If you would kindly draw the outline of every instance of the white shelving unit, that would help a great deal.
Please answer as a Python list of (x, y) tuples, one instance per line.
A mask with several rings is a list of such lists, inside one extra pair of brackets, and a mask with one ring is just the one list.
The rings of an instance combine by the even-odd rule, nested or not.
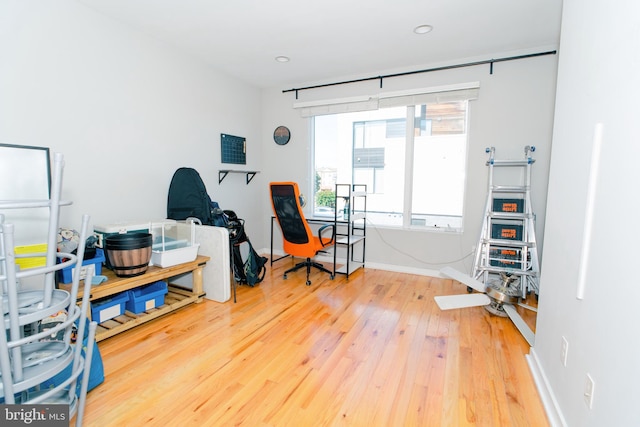
[(336, 226), (336, 242), (334, 252), (334, 266), (336, 266), (338, 251), (344, 250), (346, 253), (344, 266), (335, 269), (334, 273), (349, 275), (359, 268), (364, 267), (365, 263), (366, 235), (366, 221), (367, 205), (366, 207), (367, 189), (365, 184), (336, 184), (335, 197), (336, 197), (335, 204), (336, 208), (334, 221)]

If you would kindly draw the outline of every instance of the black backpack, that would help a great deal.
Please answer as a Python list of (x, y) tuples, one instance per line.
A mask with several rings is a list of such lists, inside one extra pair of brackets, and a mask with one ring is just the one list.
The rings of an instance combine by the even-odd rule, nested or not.
[(225, 210), (228, 217), (228, 227), (232, 250), (231, 257), (232, 256), (234, 277), (235, 281), (242, 284), (246, 284), (252, 287), (259, 283), (263, 280), (266, 273), (266, 265), (268, 258), (259, 255), (254, 249), (244, 229), (244, 220), (239, 218), (233, 211)]
[(258, 284), (264, 279), (266, 272), (266, 266), (267, 258), (257, 254), (249, 240), (232, 245), (233, 268), (235, 281), (241, 284), (246, 284), (252, 287)]
[(188, 218), (198, 218), (203, 225), (226, 226), (228, 219), (226, 215), (216, 202), (212, 201), (198, 172), (192, 168), (183, 167), (176, 170), (172, 178), (169, 188), (167, 203), (167, 219), (184, 220)]

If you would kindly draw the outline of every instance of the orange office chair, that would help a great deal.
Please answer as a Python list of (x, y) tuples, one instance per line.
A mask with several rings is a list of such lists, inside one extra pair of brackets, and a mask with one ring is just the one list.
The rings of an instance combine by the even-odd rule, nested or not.
[[(319, 228), (317, 236), (313, 235), (312, 231), (304, 216), (300, 202), (300, 195), (297, 183), (293, 182), (271, 182), (270, 187), (271, 197), (273, 210), (282, 231), (284, 252), (294, 257), (306, 258), (304, 262), (299, 263), (284, 273), (285, 280), (288, 273), (306, 267), (307, 273), (306, 286), (311, 284), (309, 277), (312, 266), (330, 274), (330, 278), (334, 279), (334, 273), (322, 265), (311, 260), (314, 256), (335, 244), (335, 224), (326, 224)], [(326, 236), (329, 232), (331, 237)]]

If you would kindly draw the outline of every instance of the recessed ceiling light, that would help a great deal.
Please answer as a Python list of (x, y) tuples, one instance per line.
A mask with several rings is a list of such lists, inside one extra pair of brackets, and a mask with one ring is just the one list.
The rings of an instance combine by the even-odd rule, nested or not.
[(434, 28), (430, 25), (420, 25), (413, 29), (416, 34), (425, 34), (431, 32), (433, 29)]
[(278, 62), (285, 63), (290, 61), (290, 58), (286, 56), (278, 56), (274, 59)]

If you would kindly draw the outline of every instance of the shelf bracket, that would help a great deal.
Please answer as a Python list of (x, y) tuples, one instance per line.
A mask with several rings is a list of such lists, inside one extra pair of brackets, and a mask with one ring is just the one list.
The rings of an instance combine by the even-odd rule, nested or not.
[(230, 171), (222, 170), (220, 171), (219, 172), (219, 184), (224, 180)]
[(246, 175), (246, 184), (248, 185), (258, 172), (259, 171), (251, 171), (229, 170), (219, 170), (219, 185), (224, 180), (229, 173), (241, 173)]

